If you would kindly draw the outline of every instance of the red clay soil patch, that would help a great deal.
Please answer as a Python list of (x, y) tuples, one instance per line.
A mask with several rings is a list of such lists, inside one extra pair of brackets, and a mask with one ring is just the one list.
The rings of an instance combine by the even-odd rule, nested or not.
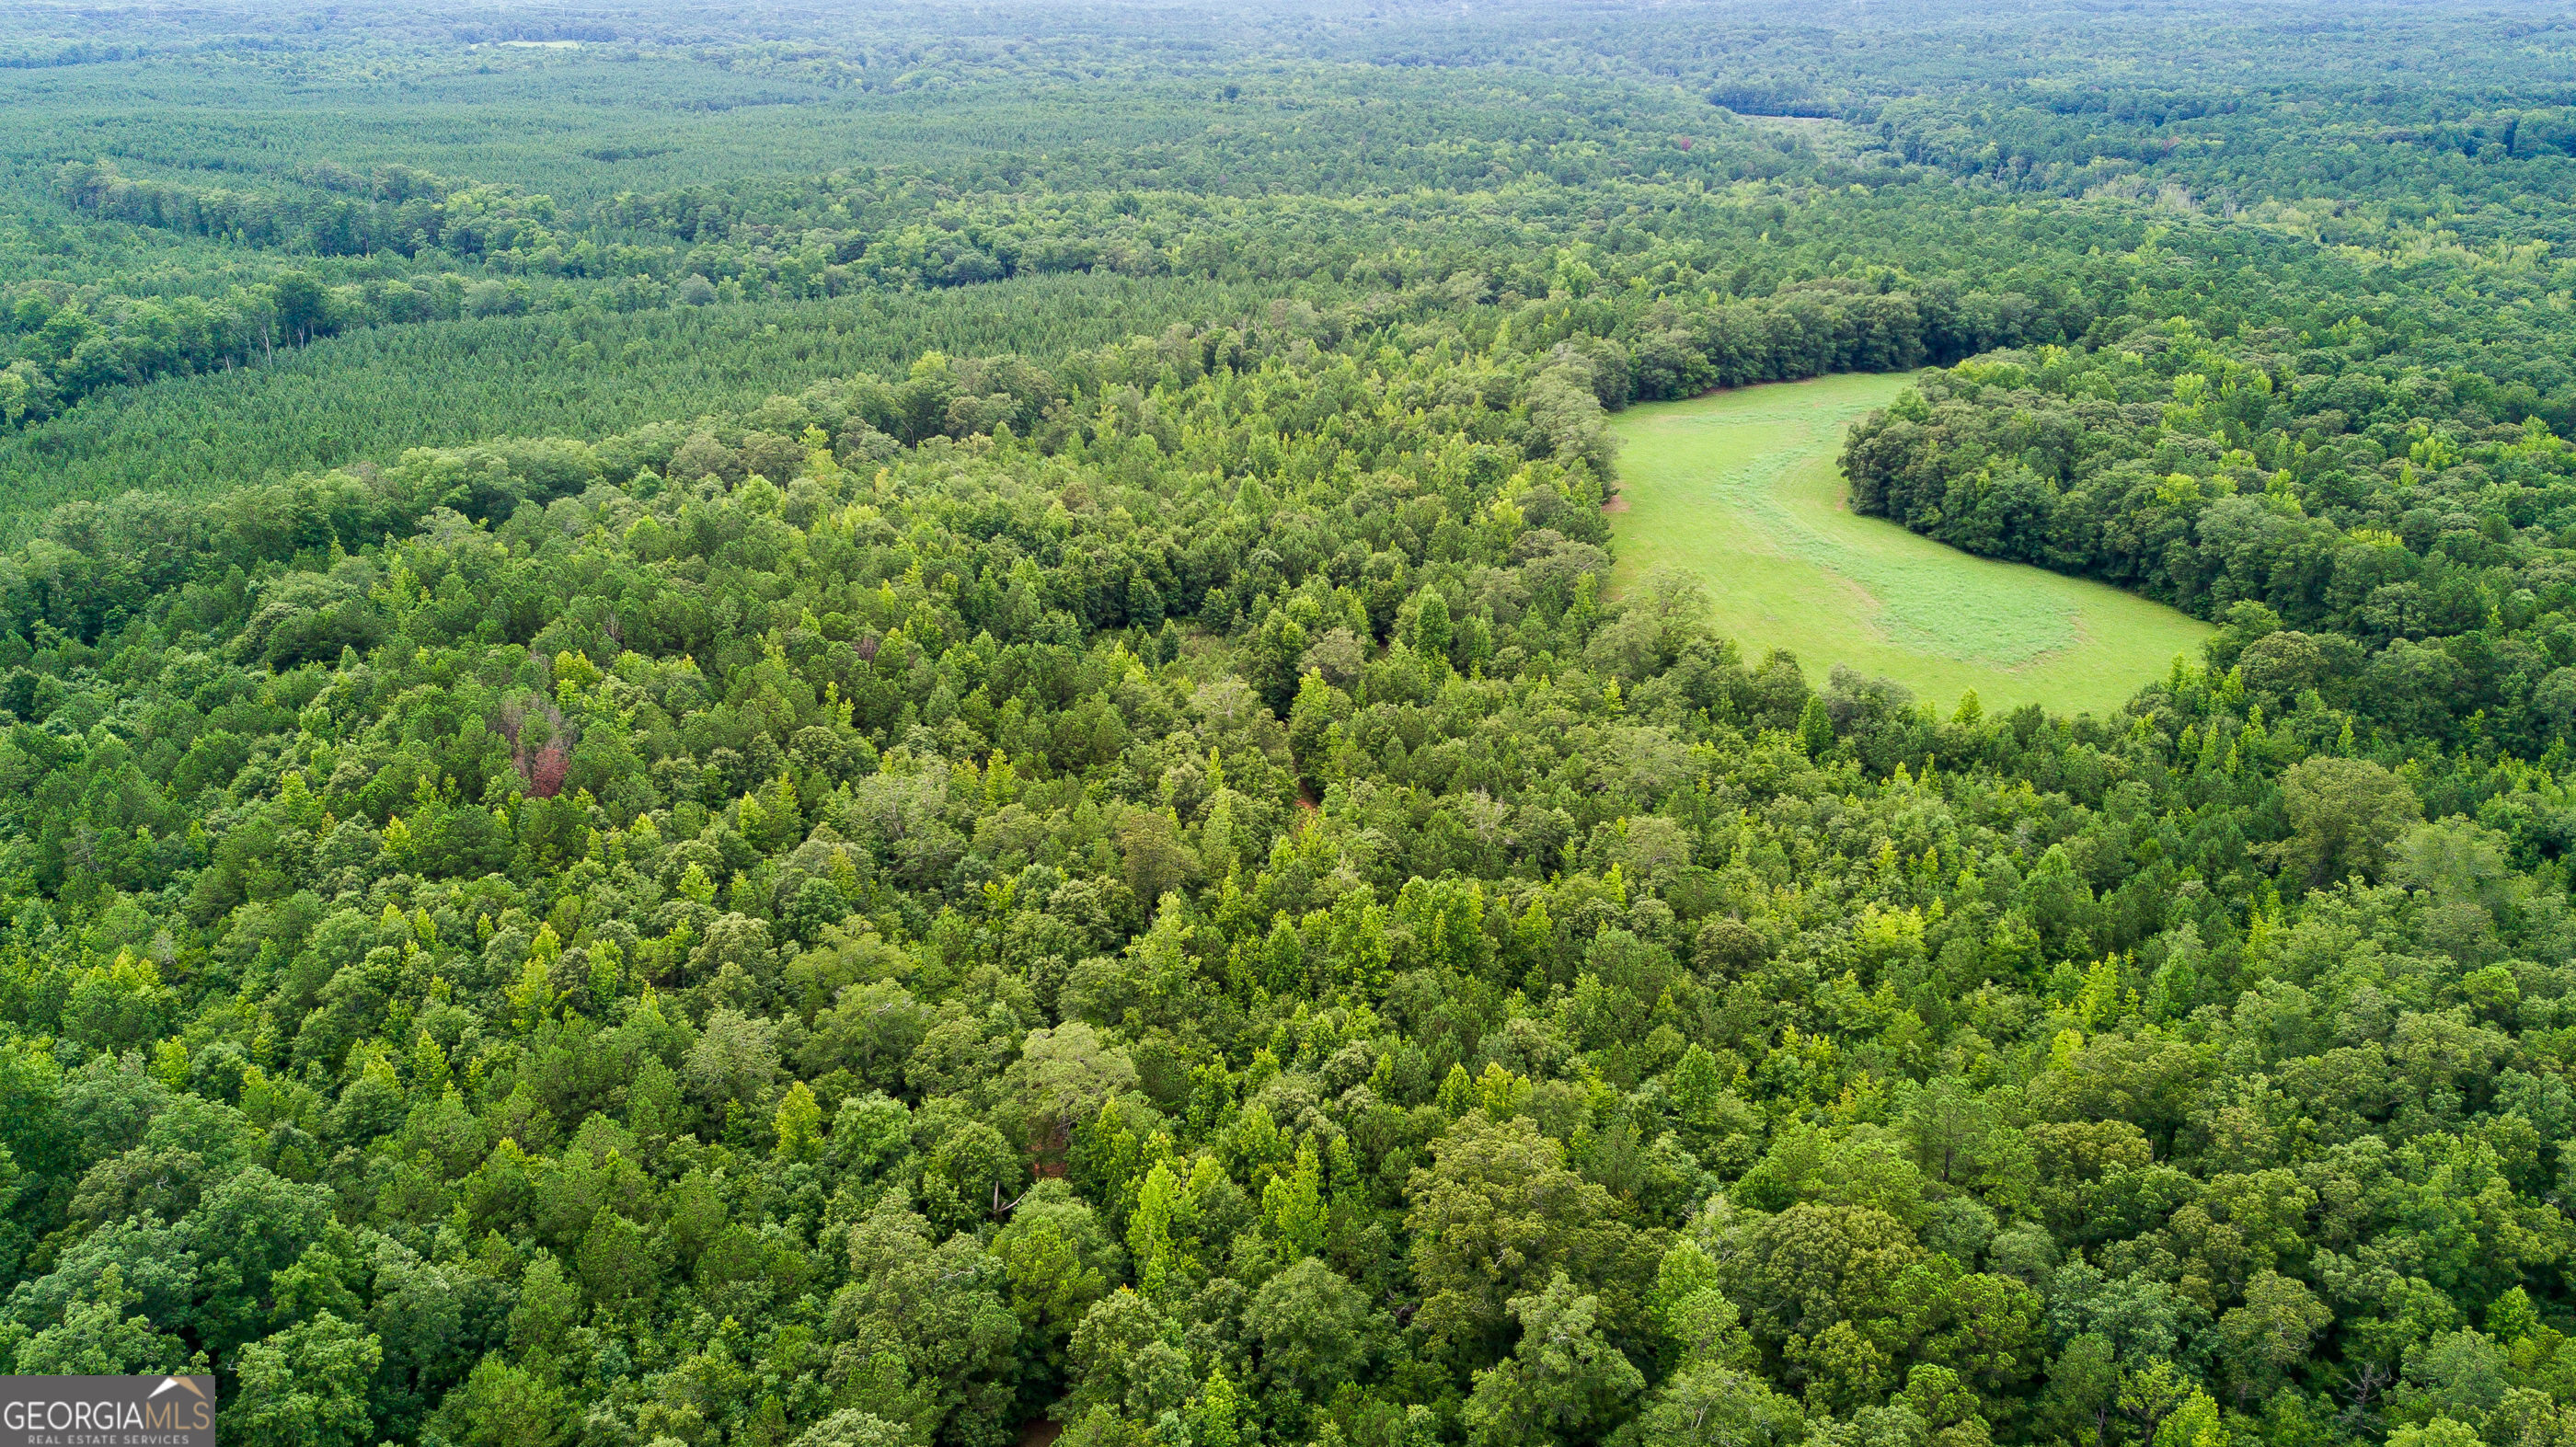
[(1630, 506), (1629, 500), (1622, 494), (1615, 494), (1602, 504), (1602, 513), (1609, 515), (1615, 515), (1627, 512)]

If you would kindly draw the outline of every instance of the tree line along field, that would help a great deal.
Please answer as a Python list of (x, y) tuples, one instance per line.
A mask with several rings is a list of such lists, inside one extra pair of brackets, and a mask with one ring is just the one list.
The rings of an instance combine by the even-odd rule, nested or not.
[(0, 1371), (213, 1374), (226, 1442), (280, 1447), (1184, 1447), (2559, 1447), (2576, 1434), (2576, 938), (2567, 850), (2576, 833), (2576, 393), (2573, 30), (2545, 8), (1365, 5), (748, 7), (29, 4), (0, 11), (0, 1205)]

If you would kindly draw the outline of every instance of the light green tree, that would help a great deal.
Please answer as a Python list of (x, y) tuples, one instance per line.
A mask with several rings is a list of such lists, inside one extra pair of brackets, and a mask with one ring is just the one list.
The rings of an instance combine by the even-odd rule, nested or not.
[[(224, 1440), (254, 1447), (339, 1447), (370, 1442), (375, 1436), (367, 1407), (369, 1382), (384, 1356), (378, 1338), (326, 1312), (242, 1349), (237, 1364), (239, 1391), (222, 1415), (221, 1430)], [(477, 1442), (517, 1441), (545, 1447), (552, 1435), (469, 1438)]]
[(1600, 1299), (1579, 1292), (1561, 1271), (1537, 1294), (1514, 1298), (1509, 1306), (1521, 1329), (1514, 1355), (1479, 1374), (1462, 1414), (1471, 1442), (1480, 1447), (1537, 1447), (1541, 1444), (1581, 1444), (1602, 1441), (1633, 1415), (1646, 1387), (1644, 1376), (1599, 1330)]

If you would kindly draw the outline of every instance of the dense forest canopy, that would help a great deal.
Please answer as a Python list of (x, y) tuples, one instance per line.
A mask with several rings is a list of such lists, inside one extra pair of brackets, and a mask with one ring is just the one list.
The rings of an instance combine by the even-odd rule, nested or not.
[[(214, 1372), (228, 1443), (523, 1447), (1101, 1447), (2055, 1447), (2563, 1447), (2576, 1440), (2576, 302), (2576, 17), (2548, 6), (1038, 6), (71, 7), (0, 13), (0, 1364), (22, 1373)], [(1609, 591), (1618, 461), (1605, 417), (1635, 403), (1851, 370), (1918, 374), (1844, 446), (1850, 505), (1967, 551), (2108, 581), (2223, 626), (2113, 716), (1998, 711), (1730, 642), (1686, 578)]]

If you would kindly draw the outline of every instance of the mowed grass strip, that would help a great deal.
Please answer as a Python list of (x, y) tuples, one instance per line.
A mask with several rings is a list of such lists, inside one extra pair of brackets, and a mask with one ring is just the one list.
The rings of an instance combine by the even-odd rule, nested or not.
[(1946, 712), (1971, 688), (1989, 710), (2036, 702), (2057, 713), (2115, 711), (2142, 683), (2164, 676), (2176, 654), (2197, 652), (2210, 627), (2179, 612), (2103, 584), (1967, 555), (1886, 521), (1852, 515), (1836, 458), (1849, 423), (1892, 400), (1910, 379), (1902, 375), (1848, 375), (1638, 406), (1617, 417), (1621, 509), (1614, 518), (1614, 591), (1662, 566), (1699, 576), (1714, 601), (1718, 623), (1753, 663), (1771, 648), (1788, 649), (1818, 683), (1836, 663), (1898, 680)]

